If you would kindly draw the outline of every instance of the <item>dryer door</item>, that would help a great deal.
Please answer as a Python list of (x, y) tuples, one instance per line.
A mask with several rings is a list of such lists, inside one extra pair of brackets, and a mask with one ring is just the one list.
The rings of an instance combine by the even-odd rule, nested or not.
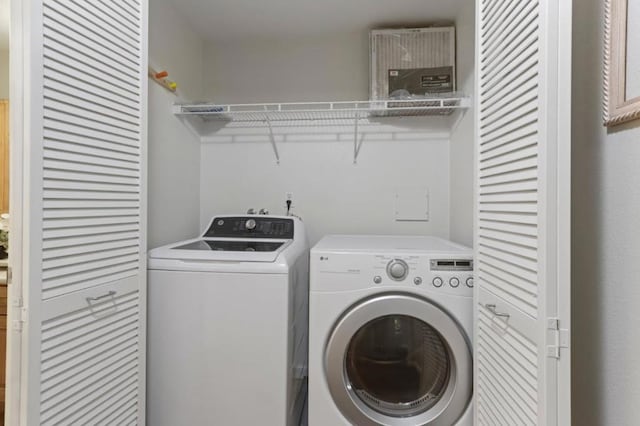
[(345, 417), (356, 425), (452, 425), (466, 410), (472, 394), (472, 363), (471, 350), (465, 333), (449, 315), (438, 306), (417, 297), (399, 294), (384, 294), (365, 300), (348, 311), (337, 323), (328, 342), (325, 357), (327, 380), (333, 399)]

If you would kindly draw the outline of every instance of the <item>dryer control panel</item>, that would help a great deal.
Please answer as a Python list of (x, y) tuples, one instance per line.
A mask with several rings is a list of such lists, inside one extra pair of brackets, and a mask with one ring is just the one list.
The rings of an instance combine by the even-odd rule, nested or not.
[(419, 288), (438, 290), (454, 294), (471, 294), (474, 286), (473, 269), (473, 258), (431, 258), (424, 256), (391, 256), (379, 255), (375, 257), (371, 282), (375, 285), (409, 285)]

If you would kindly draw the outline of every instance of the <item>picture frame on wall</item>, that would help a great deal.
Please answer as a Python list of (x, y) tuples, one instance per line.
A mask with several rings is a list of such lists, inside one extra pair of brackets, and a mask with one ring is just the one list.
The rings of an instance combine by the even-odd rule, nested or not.
[(640, 119), (640, 54), (640, 2), (636, 0), (605, 0), (605, 40), (604, 63), (604, 125), (610, 127), (633, 120)]

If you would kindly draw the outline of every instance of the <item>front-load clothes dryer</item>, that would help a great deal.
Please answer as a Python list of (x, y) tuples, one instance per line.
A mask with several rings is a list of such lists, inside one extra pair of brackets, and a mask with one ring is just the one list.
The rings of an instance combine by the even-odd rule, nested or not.
[(147, 410), (148, 424), (154, 426), (198, 425), (242, 426), (251, 425), (280, 426), (297, 426), (306, 398), (308, 307), (308, 244), (304, 224), (296, 217), (251, 216), (216, 216), (201, 237), (154, 249), (149, 253), (148, 308)]
[(351, 236), (329, 236), (324, 238), (311, 250), (310, 277), (309, 394), (309, 426), (370, 425), (403, 426), (472, 426), (473, 365), (471, 344), (473, 321), (473, 258), (471, 249), (433, 237)]

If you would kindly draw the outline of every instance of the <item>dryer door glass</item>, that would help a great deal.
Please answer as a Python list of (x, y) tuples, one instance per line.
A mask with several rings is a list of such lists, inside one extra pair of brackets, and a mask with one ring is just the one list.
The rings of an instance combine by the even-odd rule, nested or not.
[(404, 315), (389, 315), (374, 319), (363, 326), (355, 333), (348, 346), (345, 362), (345, 372), (355, 394), (369, 407), (383, 414), (394, 417), (413, 416), (430, 409), (442, 398), (448, 386), (451, 372), (450, 353), (444, 339), (435, 329), (426, 323), (413, 317)]

